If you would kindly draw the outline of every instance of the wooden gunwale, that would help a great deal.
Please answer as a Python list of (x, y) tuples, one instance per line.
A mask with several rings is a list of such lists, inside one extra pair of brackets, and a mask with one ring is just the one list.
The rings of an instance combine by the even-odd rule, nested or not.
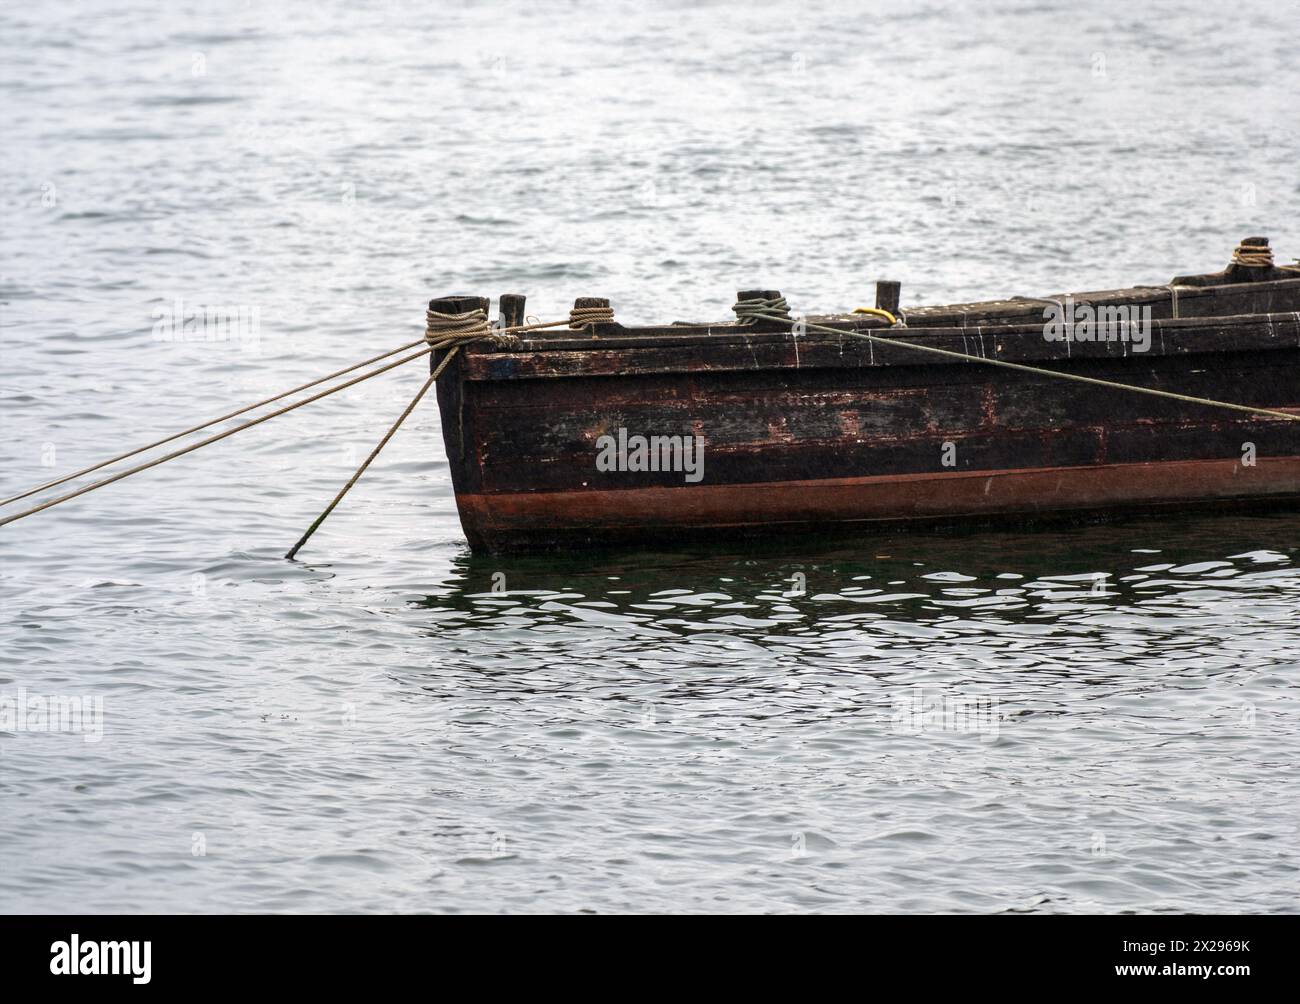
[[(789, 332), (747, 332), (735, 325), (712, 327), (695, 336), (526, 340), (518, 350), (471, 350), (457, 369), (461, 379), (474, 382), (540, 378), (821, 368), (948, 367), (971, 365), (961, 359), (923, 354), (913, 349), (820, 332), (796, 336)], [(1300, 310), (1273, 314), (1151, 320), (1149, 351), (1139, 352), (1128, 341), (1050, 342), (1044, 338), (1043, 324), (994, 326), (987, 328), (888, 328), (871, 332), (899, 342), (916, 342), (967, 355), (1042, 366), (1046, 368), (1073, 367), (1095, 361), (1127, 361), (1137, 368), (1146, 359), (1268, 351), (1300, 348)], [(864, 330), (850, 322), (844, 322), (844, 331)]]
[[(1152, 306), (1152, 321), (1202, 323), (1233, 317), (1254, 317), (1272, 314), (1284, 315), (1300, 307), (1300, 278), (1264, 282), (1180, 288), (1180, 306), (1188, 307), (1248, 299), (1266, 304), (1274, 300), (1292, 301), (1282, 308), (1238, 310), (1219, 314), (1195, 314), (1174, 318), (1155, 309), (1171, 305), (1171, 294), (1163, 287), (1139, 287), (1058, 294), (1032, 299), (1007, 299), (914, 308), (905, 312), (907, 327), (894, 327), (878, 317), (848, 313), (810, 314), (807, 320), (849, 331), (865, 331), (893, 337), (924, 337), (935, 331), (965, 331), (995, 327), (1015, 332), (1041, 332), (1044, 308), (1069, 296), (1077, 305), (1110, 306)], [(716, 344), (730, 340), (757, 343), (790, 339), (790, 332), (774, 327), (765, 330), (730, 322), (629, 326), (616, 323), (595, 325), (595, 334), (560, 332), (523, 339), (521, 352), (597, 350), (609, 342), (624, 347), (685, 344), (694, 338)], [(509, 351), (479, 344), (469, 350), (474, 354), (499, 353)], [(815, 340), (824, 335), (811, 331), (799, 337)]]

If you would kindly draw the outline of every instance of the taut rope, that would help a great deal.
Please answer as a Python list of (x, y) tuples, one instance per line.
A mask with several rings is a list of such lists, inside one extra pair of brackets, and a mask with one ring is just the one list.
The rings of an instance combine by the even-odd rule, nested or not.
[(415, 396), (365, 460), (331, 502), (310, 526), (291, 549), (284, 555), (288, 559), (292, 559), (339, 503), (385, 446), (444, 370), (459, 347), (451, 349), (425, 381)]
[(67, 482), (76, 478), (170, 442), (296, 393), (420, 345), (421, 341), (417, 340), (317, 379), (248, 405), (146, 445), (27, 490), (0, 501), (0, 507)]
[[(1044, 376), (1191, 403), (1300, 422), (1300, 415), (1262, 408), (1185, 395), (1054, 370), (1045, 369), (982, 356), (976, 356), (926, 345), (868, 334), (864, 332), (835, 328), (803, 320), (802, 324), (808, 329), (866, 340), (870, 342), (897, 346), (935, 355), (994, 366)], [(792, 318), (774, 313), (765, 313), (754, 309), (750, 316), (761, 316), (791, 324), (797, 323)], [(751, 301), (737, 302), (735, 309)]]
[(0, 526), (10, 523), (113, 483), (213, 443), (347, 388), (430, 353), (430, 347), (419, 351), (272, 412), (143, 464), (138, 465), (110, 477), (83, 487), (27, 510), (0, 520)]
[(567, 326), (567, 320), (499, 328), (488, 327), (482, 310), (462, 315), (445, 315), (427, 312), (425, 337), (273, 396), (243, 407), (183, 431), (12, 496), (0, 502), (4, 505), (48, 489), (258, 408), (426, 343), (420, 350), (303, 399), (145, 463), (140, 464), (0, 520), (2, 526), (114, 483), (132, 475), (177, 458), (381, 374), (405, 363), (450, 348), (431, 377), (436, 380), (460, 346), (485, 339), (502, 348), (517, 348), (520, 343), (514, 332)]
[(488, 341), (501, 348), (517, 348), (521, 344), (518, 336), (503, 329), (492, 329), (485, 313), (480, 307), (468, 312), (449, 314), (427, 309), (425, 339), (430, 347), (428, 351), (435, 353), (444, 349), (448, 350), (407, 406), (348, 481), (284, 557), (292, 559), (334, 510), (390, 440), (452, 360), (462, 346), (481, 341)]

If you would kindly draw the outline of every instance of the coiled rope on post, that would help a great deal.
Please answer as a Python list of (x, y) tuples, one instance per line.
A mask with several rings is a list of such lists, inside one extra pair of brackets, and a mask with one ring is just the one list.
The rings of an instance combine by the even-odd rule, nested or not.
[[(786, 315), (761, 311), (752, 307), (748, 316), (762, 317), (791, 324), (800, 323), (807, 329), (915, 350), (923, 353), (993, 366), (1048, 377), (1201, 405), (1300, 422), (1300, 416), (1271, 409), (1249, 406), (1186, 395), (1054, 370), (1047, 369), (910, 342), (810, 322), (805, 319), (798, 321)], [(739, 301), (734, 308), (753, 301)]]
[(1234, 250), (1232, 257), (1232, 264), (1250, 268), (1272, 268), (1274, 263), (1271, 248), (1267, 245), (1247, 245), (1240, 242)]
[(430, 344), (464, 343), (488, 338), (498, 333), (490, 326), (485, 312), (480, 307), (463, 313), (443, 313), (430, 309), (426, 310), (426, 325), (425, 340)]
[(1297, 264), (1275, 264), (1270, 246), (1266, 244), (1258, 245), (1248, 245), (1243, 242), (1238, 244), (1233, 253), (1231, 264), (1249, 268), (1267, 268), (1293, 272), (1300, 272), (1300, 259), (1295, 260)]
[(605, 323), (610, 323), (614, 321), (615, 317), (613, 309), (608, 306), (587, 306), (585, 307), (574, 307), (569, 314), (568, 325), (569, 329), (580, 329), (588, 324)]
[(744, 324), (751, 324), (761, 318), (769, 318), (777, 320), (792, 321), (786, 299), (782, 296), (771, 299), (758, 297), (749, 299), (739, 300), (733, 305), (732, 309), (737, 318), (737, 323)]
[(508, 328), (490, 325), (485, 311), (480, 307), (466, 312), (451, 314), (426, 309), (426, 324), (425, 339), (433, 353), (448, 348), (447, 354), (434, 370), (429, 382), (436, 380), (462, 346), (479, 342), (488, 342), (498, 348), (515, 349), (522, 345), (521, 341), (514, 331), (532, 328), (549, 327), (562, 322)]

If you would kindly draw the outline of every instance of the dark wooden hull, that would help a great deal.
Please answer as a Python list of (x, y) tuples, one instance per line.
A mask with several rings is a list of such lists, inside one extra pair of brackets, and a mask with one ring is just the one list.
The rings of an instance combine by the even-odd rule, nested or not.
[[(588, 333), (535, 339), (508, 353), (475, 346), (454, 361), (437, 383), (444, 433), (462, 525), (473, 550), (495, 552), (600, 545), (656, 545), (720, 534), (860, 531), (881, 524), (950, 524), (1102, 517), (1127, 512), (1175, 512), (1188, 507), (1300, 505), (1300, 423), (1109, 389), (865, 342), (848, 336), (722, 325), (629, 329), (610, 323)], [(1300, 280), (1198, 301), (1205, 314), (1153, 321), (1150, 351), (1138, 355), (1125, 342), (1055, 343), (1043, 339), (1042, 303), (986, 323), (954, 323), (990, 314), (958, 308), (928, 308), (941, 326), (882, 329), (874, 317), (827, 317), (833, 326), (1112, 381), (1300, 414)], [(688, 483), (682, 471), (598, 471), (598, 441), (622, 428), (632, 435), (703, 437), (704, 454), (701, 480)], [(1246, 295), (1273, 312), (1213, 317), (1213, 303), (1232, 310)]]

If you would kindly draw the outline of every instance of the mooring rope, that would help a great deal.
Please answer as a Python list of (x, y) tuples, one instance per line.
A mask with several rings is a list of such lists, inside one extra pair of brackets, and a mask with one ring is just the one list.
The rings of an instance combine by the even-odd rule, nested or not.
[(501, 336), (523, 332), (569, 326), (571, 320), (565, 319), (548, 322), (536, 321), (520, 325), (502, 326), (497, 322), (487, 324), (485, 316), (482, 321), (461, 319), (472, 319), (475, 314), (483, 314), (481, 310), (467, 312), (466, 314), (444, 314), (426, 309), (426, 326), (425, 341), (430, 343), (447, 338), (447, 330), (438, 326), (441, 319), (450, 319), (465, 325), (452, 332), (477, 335), (481, 333), (492, 337), (488, 339), (499, 347), (506, 348), (518, 347), (520, 343), (518, 339), (511, 340), (507, 339), (503, 340)]
[(164, 438), (14, 495), (0, 502), (0, 506), (28, 497), (225, 421), (423, 344), (425, 349), (308, 398), (149, 462), (134, 467), (0, 520), (1, 526), (72, 499), (210, 444), (383, 373), (404, 363), (447, 348), (451, 349), (436, 371), (440, 374), (460, 345), (483, 340), (505, 349), (518, 348), (521, 343), (515, 332), (567, 326), (567, 320), (504, 327), (488, 325), (482, 309), (458, 316), (427, 311), (425, 337), (246, 406)]
[(284, 556), (288, 559), (293, 559), (298, 552), (336, 507), (386, 445), (444, 370), (458, 351), (460, 346), (456, 345), (451, 347), (442, 360), (425, 381), (417, 393), (401, 414), (344, 486), (325, 509), (310, 526), (296, 543)]
[(801, 322), (807, 329), (857, 338), (880, 344), (897, 346), (935, 355), (994, 366), (1049, 377), (1191, 403), (1300, 422), (1300, 415), (1186, 395), (1054, 370), (1020, 364), (983, 356), (976, 356), (926, 345), (873, 335), (858, 331), (841, 329), (806, 321), (797, 322), (788, 316), (754, 310), (749, 316), (764, 317), (792, 324)]
[(178, 439), (320, 384), (422, 344), (422, 340), (417, 340), (293, 388), (227, 413), (164, 438), (37, 486), (0, 501), (0, 507), (46, 490)]
[[(444, 343), (455, 340), (464, 340), (475, 341), (481, 338), (492, 338), (495, 333), (489, 324), (486, 314), (480, 307), (463, 313), (442, 313), (430, 309), (426, 311), (426, 328), (425, 339), (429, 344)], [(515, 337), (512, 344), (517, 346), (519, 339)]]
[(194, 451), (325, 397), (333, 394), (432, 352), (433, 348), (427, 347), (412, 354), (276, 410), (143, 464), (138, 465), (16, 514), (0, 520), (0, 526), (13, 522), (85, 494)]
[(580, 329), (588, 324), (605, 323), (612, 323), (615, 317), (613, 309), (608, 306), (590, 306), (586, 307), (576, 307), (570, 310), (568, 325), (569, 329)]
[(426, 339), (433, 353), (446, 349), (446, 353), (408, 405), (343, 487), (284, 557), (292, 559), (334, 510), (379, 454), (450, 363), (462, 346), (485, 340), (501, 348), (518, 348), (521, 343), (517, 335), (503, 328), (494, 329), (489, 323), (485, 312), (479, 307), (467, 312), (452, 314), (426, 310)]

